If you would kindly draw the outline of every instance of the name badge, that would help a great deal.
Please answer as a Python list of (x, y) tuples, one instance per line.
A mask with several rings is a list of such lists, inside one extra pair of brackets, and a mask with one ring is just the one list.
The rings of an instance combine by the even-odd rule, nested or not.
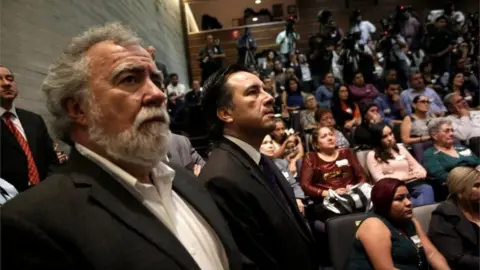
[(218, 51), (216, 47), (214, 49), (215, 54), (216, 53), (218, 52)]
[(282, 172), (283, 175), (286, 179), (289, 178), (289, 173), (287, 172)]
[(396, 156), (395, 159), (395, 160), (400, 161), (404, 160), (407, 158), (403, 155), (398, 155), (400, 156)]
[(385, 110), (384, 108), (384, 114), (390, 114), (391, 113), (391, 109), (390, 108), (386, 108)]
[(369, 89), (368, 87), (366, 90), (367, 93), (371, 91), (370, 87)]
[(350, 114), (352, 114), (352, 112), (351, 108), (347, 108), (349, 109), (346, 109), (346, 112)]
[(463, 156), (471, 156), (472, 154), (471, 150), (469, 149), (464, 149), (466, 150), (459, 151), (459, 154)]
[(472, 96), (465, 96), (464, 100), (469, 101), (473, 100), (472, 99)]
[(344, 159), (336, 161), (336, 165), (339, 167), (344, 166), (348, 166), (349, 164), (348, 160), (347, 159)]
[(413, 235), (415, 236), (410, 237), (411, 241), (418, 247), (419, 247), (423, 246), (421, 244), (421, 242), (419, 238), (418, 235)]

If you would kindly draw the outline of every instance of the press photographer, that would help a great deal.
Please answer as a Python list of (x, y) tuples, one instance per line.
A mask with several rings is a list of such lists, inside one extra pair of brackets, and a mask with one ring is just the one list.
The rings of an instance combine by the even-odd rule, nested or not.
[(237, 61), (238, 64), (247, 67), (251, 65), (255, 65), (255, 52), (257, 48), (256, 39), (252, 36), (250, 31), (248, 27), (246, 27), (244, 31), (244, 34), (237, 39), (238, 60)]
[(344, 49), (341, 55), (340, 54), (339, 64), (343, 66), (343, 77), (346, 83), (351, 83), (355, 73), (360, 72), (364, 75), (364, 79), (366, 83), (373, 83), (374, 79), (374, 69), (375, 71), (374, 63), (373, 54), (369, 47), (364, 44), (360, 44), (361, 36), (361, 32), (355, 32), (347, 35), (343, 41)]
[(281, 32), (277, 35), (276, 42), (276, 44), (280, 45), (280, 53), (282, 58), (282, 62), (285, 63), (288, 61), (290, 53), (295, 51), (297, 43), (297, 42), (300, 38), (300, 35), (296, 32), (294, 27), (295, 21), (290, 19), (288, 21), (287, 19), (285, 26), (285, 30)]

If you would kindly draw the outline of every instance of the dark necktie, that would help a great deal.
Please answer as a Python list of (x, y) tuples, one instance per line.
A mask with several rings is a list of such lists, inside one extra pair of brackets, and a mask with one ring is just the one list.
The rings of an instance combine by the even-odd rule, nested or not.
[(267, 183), (271, 190), (275, 196), (281, 203), (285, 205), (286, 208), (290, 210), (287, 200), (282, 192), (277, 179), (274, 172), (270, 166), (271, 162), (267, 162), (268, 157), (261, 155), (260, 163), (259, 164), (262, 171), (267, 180)]

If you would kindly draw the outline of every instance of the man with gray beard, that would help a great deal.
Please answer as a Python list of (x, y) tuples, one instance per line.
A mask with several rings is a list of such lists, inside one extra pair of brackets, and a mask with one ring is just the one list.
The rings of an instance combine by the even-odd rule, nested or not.
[(2, 266), (6, 269), (123, 269), (148, 270), (152, 269), (241, 270), (250, 266), (239, 252), (219, 211), (198, 180), (182, 168), (161, 162), (166, 156), (171, 138), (168, 115), (165, 108), (166, 96), (158, 86), (162, 85), (162, 77), (147, 51), (140, 46), (140, 39), (129, 29), (117, 22), (98, 27), (94, 27), (74, 38), (50, 68), (42, 86), (52, 118), (52, 128), (56, 136), (69, 143), (72, 147), (69, 163), (36, 187), (18, 196), (2, 207), (1, 223), (2, 237)]

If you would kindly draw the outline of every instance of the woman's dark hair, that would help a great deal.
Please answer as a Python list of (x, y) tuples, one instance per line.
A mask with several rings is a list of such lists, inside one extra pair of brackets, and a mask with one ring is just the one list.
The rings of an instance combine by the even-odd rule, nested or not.
[(321, 119), (323, 116), (323, 115), (327, 114), (331, 114), (333, 115), (332, 111), (330, 109), (326, 108), (319, 108), (315, 111), (314, 118), (317, 123), (319, 123)]
[(325, 126), (321, 125), (319, 126), (313, 130), (311, 137), (311, 145), (312, 145), (314, 150), (317, 151), (318, 151), (317, 145), (319, 134), (320, 129), (325, 128), (327, 128), (333, 131), (332, 128)]
[[(373, 148), (375, 154), (375, 158), (384, 162), (388, 164), (390, 160), (394, 158), (391, 152), (388, 151), (385, 147), (382, 142), (384, 136), (383, 133), (385, 127), (389, 127), (392, 131), (393, 133), (393, 129), (388, 125), (384, 123), (377, 123), (379, 124), (375, 124), (370, 127), (371, 141), (371, 145)], [(397, 153), (399, 152), (399, 148), (396, 144), (392, 147)]]
[(337, 88), (336, 86), (333, 92), (332, 103), (332, 107), (341, 108), (341, 101), (339, 95), (339, 91), (341, 87), (345, 87), (347, 89), (348, 93), (348, 97), (346, 101), (345, 102), (346, 104), (352, 111), (353, 112), (355, 108), (355, 104), (353, 100), (353, 98), (349, 89), (347, 85), (345, 84), (340, 84)]
[[(287, 136), (286, 135), (281, 138), (280, 137), (280, 141), (276, 141), (277, 138), (274, 136), (273, 131), (269, 133), (269, 134), (273, 141), (274, 141), (280, 144), (284, 144), (283, 143), (287, 138)], [(276, 123), (280, 122), (283, 123), (284, 127), (287, 128), (287, 126), (285, 122), (282, 118), (277, 118), (279, 117), (275, 118), (273, 119), (275, 120), (273, 120), (276, 127)]]
[[(412, 101), (412, 105), (418, 103), (418, 102), (420, 98), (420, 97), (424, 97), (429, 98), (424, 95), (417, 95), (419, 96), (415, 96)], [(415, 111), (415, 110), (414, 106), (410, 106), (412, 107), (412, 113), (416, 112)]]
[(203, 86), (204, 90), (203, 91), (202, 106), (204, 109), (206, 120), (207, 120), (211, 138), (214, 140), (220, 139), (223, 135), (224, 122), (219, 119), (217, 115), (217, 110), (221, 108), (234, 108), (232, 90), (227, 83), (229, 77), (233, 74), (239, 72), (249, 72), (244, 66), (238, 65), (231, 65), (227, 67), (222, 68), (209, 77), (205, 82)]
[(427, 66), (432, 64), (432, 62), (430, 61), (424, 61), (420, 64), (419, 69), (419, 70), (422, 74), (423, 76), (424, 71)]
[(396, 190), (401, 186), (407, 186), (404, 182), (397, 179), (391, 178), (385, 178), (378, 181), (373, 187), (371, 193), (371, 200), (373, 204), (375, 212), (380, 215), (387, 218), (389, 217), (391, 207), (395, 194)]
[[(453, 89), (453, 82), (455, 78), (458, 74), (462, 74), (465, 77), (464, 73), (461, 71), (459, 70), (455, 70), (457, 71), (451, 72), (449, 77), (448, 84), (447, 84), (450, 91), (454, 90)], [(465, 84), (466, 86), (465, 80), (464, 82), (460, 89), (461, 96), (465, 96)]]
[[(298, 80), (294, 77), (289, 77), (285, 82), (285, 90), (287, 93), (287, 95), (301, 95), (301, 86)], [(290, 83), (291, 81), (295, 81), (297, 85), (297, 89), (294, 93), (290, 88)]]

